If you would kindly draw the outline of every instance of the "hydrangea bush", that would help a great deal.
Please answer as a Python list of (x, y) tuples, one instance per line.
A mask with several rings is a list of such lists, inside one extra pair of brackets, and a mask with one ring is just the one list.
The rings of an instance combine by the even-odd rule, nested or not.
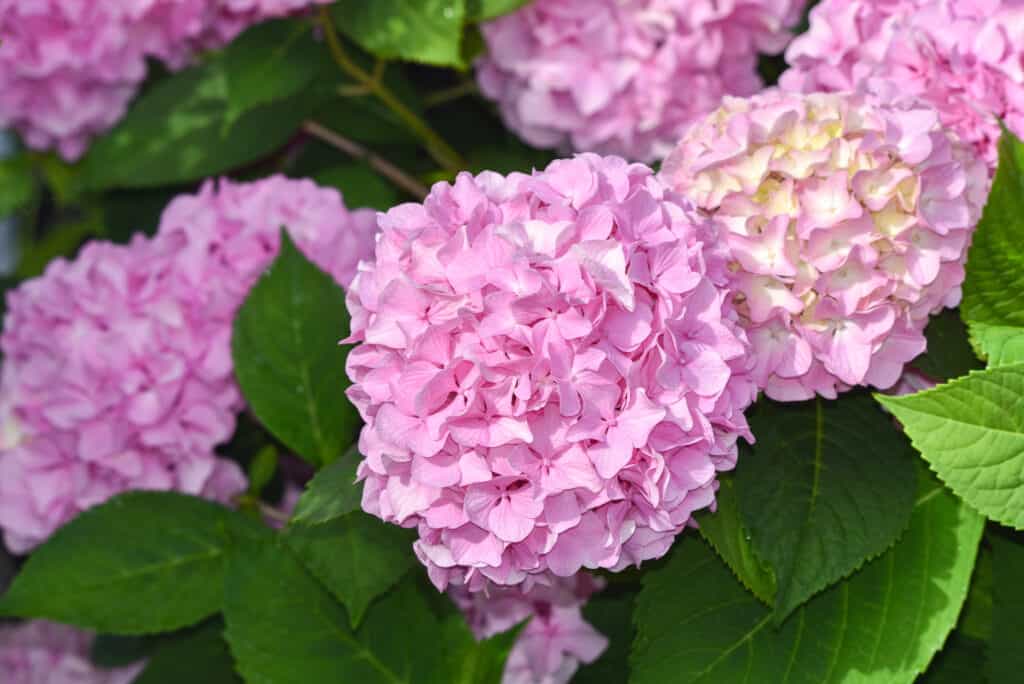
[(0, 682), (18, 684), (260, 683), (481, 684), (1017, 681), (1024, 538), (1024, 148), (1020, 110), (1022, 7), (1014, 0), (416, 0), (0, 0), (0, 126), (18, 144), (0, 164), (0, 223), (17, 227), (16, 270), (0, 276)]

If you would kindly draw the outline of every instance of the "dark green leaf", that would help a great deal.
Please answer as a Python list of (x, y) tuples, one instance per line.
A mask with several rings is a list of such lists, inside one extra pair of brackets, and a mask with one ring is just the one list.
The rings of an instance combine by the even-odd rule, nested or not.
[(733, 477), (728, 474), (720, 478), (720, 487), (716, 495), (716, 512), (705, 511), (697, 516), (700, 532), (728, 565), (744, 586), (767, 605), (771, 605), (775, 595), (775, 583), (770, 567), (757, 557), (752, 547), (749, 534), (743, 526)]
[(631, 658), (631, 684), (773, 682), (909, 684), (928, 664), (954, 626), (964, 600), (984, 520), (924, 473), (910, 527), (897, 544), (847, 579), (811, 599), (778, 628), (772, 628), (772, 612), (745, 590), (707, 544), (694, 535), (684, 535), (665, 565), (647, 573), (634, 612), (638, 633)]
[(257, 452), (249, 465), (248, 472), (250, 492), (258, 496), (274, 476), (278, 463), (278, 452), (276, 446), (271, 444), (265, 446)]
[(483, 21), (495, 18), (504, 14), (508, 14), (521, 7), (529, 3), (532, 0), (467, 0), (467, 16), (470, 21)]
[(134, 680), (133, 684), (223, 684), (242, 684), (242, 680), (235, 672), (232, 657), (222, 634), (224, 627), (221, 619), (216, 619), (176, 637), (165, 641), (150, 659), (141, 674)]
[(985, 681), (982, 674), (985, 670), (986, 656), (986, 644), (982, 641), (954, 632), (949, 638), (924, 675), (916, 681), (920, 684), (981, 684)]
[(354, 41), (368, 51), (382, 58), (395, 58), (443, 66), (462, 66), (460, 47), (463, 25), (466, 15), (465, 0), (367, 0), (338, 0), (333, 6), (333, 18), (338, 28)]
[(103, 233), (103, 214), (98, 211), (92, 211), (76, 220), (59, 223), (41, 240), (30, 246), (21, 257), (17, 270), (17, 277), (24, 279), (32, 278), (42, 274), (51, 261), (57, 258), (73, 258), (80, 246), (87, 240)]
[(122, 667), (136, 663), (150, 656), (166, 636), (160, 635), (134, 636), (105, 635), (101, 634), (94, 639), (90, 651), (90, 661), (99, 667), (108, 669)]
[(269, 154), (288, 140), (320, 101), (315, 99), (294, 98), (250, 110), (225, 131), (228, 111), (228, 85), (221, 61), (213, 60), (201, 66), (183, 71), (159, 83), (137, 100), (128, 113), (111, 133), (95, 141), (84, 161), (84, 171), (88, 185), (95, 190), (117, 187), (144, 187), (189, 181), (231, 170)]
[(572, 684), (605, 684), (628, 681), (630, 647), (635, 637), (632, 615), (636, 592), (632, 589), (616, 591), (616, 588), (609, 588), (590, 598), (583, 609), (584, 619), (609, 639), (609, 645), (603, 654), (593, 663), (582, 666), (572, 680)]
[(314, 86), (319, 82), (326, 82), (336, 68), (324, 43), (313, 35), (313, 25), (302, 19), (285, 19), (258, 24), (244, 33), (227, 46), (222, 56), (227, 82), (227, 94), (228, 110), (225, 123), (229, 125), (249, 111), (262, 105), (291, 98)]
[(925, 331), (927, 342), (927, 351), (912, 362), (913, 366), (933, 380), (943, 382), (966, 374), (972, 370), (980, 369), (982, 365), (975, 355), (967, 336), (967, 329), (956, 310), (946, 309), (931, 318)]
[(413, 531), (383, 522), (360, 511), (355, 511), (327, 523), (313, 526), (291, 525), (287, 532), (287, 541), (307, 567), (347, 609), (354, 627), (359, 625), (367, 608), (377, 597), (390, 589), (416, 562), (411, 548), (415, 537)]
[(987, 547), (983, 547), (980, 551), (974, 570), (967, 599), (960, 617), (957, 630), (965, 636), (979, 641), (988, 642), (992, 635), (993, 587), (992, 564), (992, 551)]
[(347, 336), (349, 322), (342, 288), (298, 251), (284, 230), (279, 255), (253, 288), (236, 316), (232, 344), (235, 373), (249, 406), (271, 432), (298, 455), (317, 466), (335, 461), (355, 439), (359, 425), (359, 415), (343, 394), (348, 382), (345, 372), (346, 347), (338, 346), (338, 341)]
[(1024, 413), (1024, 363), (973, 372), (967, 376), (926, 391), (901, 397), (878, 396), (878, 401), (891, 410), (904, 426), (914, 445), (943, 480), (970, 505), (992, 519), (1018, 529), (1024, 528), (1024, 424), (1020, 421)]
[(313, 179), (320, 185), (334, 187), (342, 192), (346, 204), (350, 209), (369, 208), (385, 211), (401, 202), (401, 193), (393, 186), (364, 162), (352, 162), (347, 164), (334, 166), (318, 173)]
[(864, 562), (888, 549), (908, 526), (914, 498), (916, 458), (905, 437), (867, 395), (849, 393), (836, 401), (815, 400), (791, 405), (761, 401), (749, 417), (757, 442), (742, 458), (735, 479), (741, 516), (756, 555), (771, 567), (776, 580), (775, 618), (778, 622), (813, 595), (854, 571)]
[(1018, 536), (991, 535), (993, 551), (993, 582), (992, 633), (989, 650), (990, 679), (995, 684), (1019, 681), (1024, 670), (1024, 619), (1024, 586), (1021, 581), (1024, 576), (1024, 548)]
[(34, 552), (7, 593), (0, 600), (0, 614), (31, 618), (45, 618), (113, 634), (142, 634), (173, 630), (193, 624), (219, 611), (221, 607), (225, 549), (233, 535), (251, 535), (262, 531), (233, 511), (201, 499), (170, 492), (137, 492), (121, 495), (76, 517)]
[(32, 203), (38, 189), (30, 158), (26, 155), (18, 155), (0, 161), (0, 218), (7, 217), (22, 209)]
[(341, 458), (320, 470), (307, 486), (296, 506), (292, 521), (306, 525), (314, 525), (328, 522), (360, 508), (362, 487), (356, 483), (356, 470), (361, 457), (354, 444)]

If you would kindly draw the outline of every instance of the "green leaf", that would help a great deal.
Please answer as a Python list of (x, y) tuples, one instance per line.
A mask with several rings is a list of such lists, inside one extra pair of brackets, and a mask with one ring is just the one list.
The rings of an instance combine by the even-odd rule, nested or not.
[(284, 19), (261, 23), (249, 29), (226, 47), (221, 57), (227, 81), (227, 110), (225, 124), (229, 126), (247, 112), (266, 104), (292, 98), (332, 75), (335, 66), (324, 43), (313, 35), (312, 24), (302, 19)]
[(180, 684), (185, 681), (191, 684), (242, 684), (241, 678), (235, 673), (233, 660), (222, 633), (224, 628), (222, 620), (216, 619), (165, 642), (149, 659), (144, 669), (132, 684)]
[(994, 325), (983, 323), (973, 323), (970, 330), (970, 337), (973, 344), (986, 358), (990, 368), (1024, 362), (1024, 327), (1018, 327)]
[(293, 98), (250, 110), (225, 131), (229, 107), (227, 78), (220, 60), (212, 60), (203, 65), (183, 71), (160, 82), (140, 97), (113, 131), (94, 142), (83, 162), (86, 182), (92, 190), (101, 190), (113, 187), (149, 187), (195, 180), (227, 171), (264, 157), (285, 143), (318, 104), (318, 99)]
[(970, 326), (980, 323), (1018, 327), (1024, 327), (1024, 144), (1010, 131), (1004, 127), (999, 144), (999, 162), (995, 178), (980, 222), (974, 233), (968, 259), (962, 307), (965, 319)]
[(277, 446), (269, 444), (259, 450), (253, 458), (248, 467), (249, 491), (258, 496), (273, 478), (278, 466), (278, 455)]
[(739, 509), (739, 504), (733, 479), (729, 474), (720, 478), (720, 487), (716, 495), (716, 512), (705, 511), (697, 515), (700, 533), (722, 558), (745, 587), (767, 605), (771, 605), (776, 592), (775, 581), (769, 566), (756, 556), (751, 545), (749, 533), (744, 529)]
[(38, 189), (30, 158), (26, 155), (21, 154), (0, 161), (0, 218), (7, 217), (13, 214), (32, 203)]
[(349, 321), (342, 288), (329, 276), (301, 254), (283, 229), (279, 255), (250, 292), (235, 318), (232, 348), (236, 377), (250, 407), (268, 430), (298, 455), (317, 466), (335, 461), (355, 439), (360, 422), (357, 412), (343, 394), (348, 382), (345, 372), (346, 348), (337, 343), (348, 334)]
[(468, 0), (467, 5), (467, 16), (468, 20), (478, 22), (493, 19), (499, 16), (510, 13), (532, 1), (530, 0)]
[(607, 648), (595, 662), (582, 666), (572, 680), (572, 684), (605, 684), (628, 681), (629, 665), (629, 649), (635, 637), (632, 615), (636, 592), (633, 588), (617, 591), (613, 586), (590, 598), (583, 608), (584, 619), (609, 639), (609, 643)]
[(911, 362), (912, 366), (933, 380), (944, 381), (964, 375), (973, 370), (980, 369), (982, 365), (975, 355), (968, 338), (967, 329), (956, 310), (946, 309), (931, 318), (925, 331), (927, 342), (927, 351)]
[(963, 684), (970, 682), (977, 684), (983, 681), (979, 676), (985, 670), (986, 657), (986, 646), (985, 642), (954, 632), (947, 641), (943, 648), (937, 655), (925, 674), (917, 680), (917, 684)]
[(386, 59), (395, 58), (441, 66), (463, 67), (460, 50), (463, 23), (466, 17), (466, 0), (367, 0), (338, 0), (332, 7), (334, 21), (339, 30), (369, 52)]
[(691, 534), (677, 543), (666, 565), (645, 574), (634, 614), (639, 633), (631, 657), (631, 684), (764, 682), (863, 683), (908, 684), (924, 670), (953, 627), (964, 599), (984, 521), (932, 478), (923, 476), (910, 527), (899, 543), (849, 578), (813, 598), (778, 629), (772, 627), (772, 612), (746, 591), (706, 543)]
[(84, 242), (103, 233), (103, 216), (101, 211), (92, 210), (77, 220), (58, 223), (45, 237), (29, 247), (20, 258), (16, 274), (18, 278), (24, 279), (33, 278), (42, 274), (51, 261), (61, 257), (71, 259)]
[(360, 511), (354, 511), (328, 523), (312, 526), (292, 525), (287, 529), (286, 540), (306, 566), (348, 610), (353, 627), (358, 626), (371, 602), (391, 588), (416, 562), (411, 548), (416, 535), (412, 531), (383, 522)]
[(1024, 413), (1024, 363), (977, 372), (926, 391), (902, 397), (877, 397), (900, 421), (916, 447), (943, 481), (966, 502), (993, 520), (1019, 529), (1024, 527), (1024, 424), (1020, 421)]
[(341, 191), (346, 205), (351, 209), (369, 207), (383, 212), (400, 203), (402, 196), (399, 191), (364, 162), (352, 162), (326, 169), (315, 175), (314, 179), (318, 184), (336, 188)]
[(232, 535), (254, 535), (253, 524), (233, 511), (205, 500), (169, 492), (137, 492), (124, 494), (83, 513), (56, 532), (51, 539), (33, 553), (7, 593), (0, 600), (0, 614), (29, 618), (44, 618), (114, 634), (143, 634), (173, 630), (195, 623), (219, 611), (221, 605), (225, 550)]
[(915, 488), (915, 457), (909, 443), (888, 417), (865, 394), (848, 394), (836, 401), (815, 400), (792, 404), (761, 401), (749, 417), (757, 442), (741, 459), (735, 478), (741, 520), (749, 533), (754, 553), (771, 567), (776, 580), (775, 619), (778, 623), (814, 594), (853, 572), (865, 561), (888, 549), (906, 528), (910, 518)]
[(967, 637), (981, 641), (986, 642), (991, 638), (992, 626), (993, 597), (992, 552), (988, 547), (983, 546), (978, 555), (971, 581), (969, 592), (962, 611), (958, 625), (957, 630)]
[(1018, 681), (1024, 671), (1024, 651), (1021, 646), (1024, 641), (1024, 623), (1021, 618), (1024, 613), (1024, 586), (1020, 583), (1024, 573), (1024, 547), (1017, 538), (1012, 539), (997, 535), (991, 535), (993, 551), (993, 584), (992, 633), (989, 649), (990, 680), (995, 684)]
[(150, 656), (163, 640), (169, 638), (165, 635), (124, 636), (100, 634), (95, 637), (90, 648), (89, 659), (96, 666), (107, 669), (124, 667), (138, 662)]
[(356, 446), (352, 445), (341, 458), (320, 470), (309, 483), (298, 501), (291, 522), (311, 525), (326, 523), (359, 509), (361, 502), (362, 487), (356, 483), (356, 471), (361, 457)]
[[(362, 684), (434, 684), (453, 682), (499, 684), (493, 662), (503, 663), (501, 650), (510, 645), (501, 640), (476, 645), (465, 623), (450, 603), (414, 573), (374, 605), (358, 630), (351, 630), (345, 609), (308, 573), (282, 543), (241, 547), (232, 554), (226, 586), (225, 615), (228, 627), (226, 635), (240, 672), (249, 684), (307, 684), (311, 682), (358, 682)], [(481, 653), (479, 649), (498, 649), (498, 653)]]

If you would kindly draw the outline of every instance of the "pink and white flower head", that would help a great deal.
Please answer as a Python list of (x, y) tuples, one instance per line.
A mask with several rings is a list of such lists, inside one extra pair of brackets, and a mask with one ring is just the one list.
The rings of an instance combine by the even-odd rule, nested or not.
[(904, 365), (925, 349), (924, 328), (931, 313), (959, 302), (967, 245), (985, 199), (987, 173), (982, 161), (941, 127), (936, 111), (923, 103), (868, 94), (814, 94), (805, 96), (772, 91), (747, 100), (728, 98), (721, 108), (694, 126), (663, 166), (662, 179), (714, 216), (734, 257), (730, 267), (737, 305), (756, 357), (755, 379), (772, 399), (801, 400), (818, 394), (830, 398), (856, 384), (887, 388), (897, 382)]
[(810, 30), (791, 44), (785, 57), (793, 67), (783, 74), (779, 84), (786, 89), (803, 92), (852, 90), (873, 79), (891, 79), (902, 92), (922, 98), (938, 109), (942, 123), (970, 143), (994, 170), (998, 157), (999, 118), (1019, 135), (1024, 135), (1024, 5), (1012, 0), (823, 0), (811, 13)]
[(113, 669), (100, 669), (90, 662), (89, 655), (93, 639), (92, 634), (62, 625), (40, 620), (14, 625), (0, 625), (0, 680), (6, 684), (128, 684), (134, 680), (142, 668), (143, 664)]
[(717, 107), (723, 95), (751, 95), (764, 86), (757, 72), (757, 52), (779, 53), (792, 35), (786, 29), (798, 20), (805, 0), (535, 0), (518, 11), (481, 25), (489, 53), (478, 62), (478, 82), (484, 94), (498, 103), (507, 125), (532, 145), (620, 155), (643, 162), (664, 158), (690, 122)]
[(325, 0), (25, 0), (0, 0), (0, 128), (17, 128), (28, 146), (37, 149), (55, 148), (69, 161), (81, 156), (93, 136), (107, 131), (122, 117), (147, 73), (146, 59), (158, 59), (174, 70), (185, 66), (197, 51), (226, 44), (248, 25)]
[(507, 660), (502, 684), (568, 684), (580, 665), (594, 662), (607, 648), (608, 640), (583, 619), (582, 608), (591, 595), (602, 588), (600, 581), (583, 572), (573, 577), (556, 579), (549, 585), (536, 584), (530, 591), (523, 591), (521, 587), (495, 587), (486, 592), (470, 593), (464, 586), (450, 590), (453, 601), (462, 609), (471, 628), (478, 639), (486, 639), (511, 629), (525, 620), (529, 621), (518, 638)]
[(349, 396), (367, 422), (361, 434), (363, 508), (374, 515), (420, 531), (414, 548), (436, 585), (511, 585), (552, 575), (569, 577), (584, 567), (618, 569), (663, 555), (696, 510), (713, 505), (717, 471), (734, 466), (738, 435), (750, 438), (743, 413), (757, 391), (745, 373), (749, 349), (725, 291), (725, 255), (710, 224), (656, 180), (648, 167), (587, 154), (559, 161), (532, 175), (460, 174), (454, 185), (438, 183), (423, 205), (405, 204), (381, 216), (375, 262), (363, 265), (347, 296), (356, 348), (348, 356)]
[(230, 345), (232, 317), (252, 284), (277, 251), (280, 227), (287, 224), (298, 245), (344, 285), (352, 279), (358, 259), (373, 253), (374, 211), (348, 212), (338, 192), (306, 182), (277, 177), (251, 184), (208, 183), (198, 195), (178, 197), (166, 210), (157, 238), (136, 237), (128, 246), (97, 242), (86, 245), (74, 261), (55, 260), (41, 277), (27, 282), (8, 295), (8, 309), (0, 344), (4, 356), (0, 389), (0, 522), (6, 544), (15, 554), (28, 551), (79, 512), (128, 489), (175, 490), (226, 501), (246, 487), (245, 477), (234, 463), (217, 457), (213, 449), (232, 435), (243, 402), (233, 376)]

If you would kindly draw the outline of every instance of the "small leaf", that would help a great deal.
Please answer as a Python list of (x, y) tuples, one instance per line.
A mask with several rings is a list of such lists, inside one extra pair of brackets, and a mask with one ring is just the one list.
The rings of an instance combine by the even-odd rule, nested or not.
[(943, 481), (966, 502), (990, 518), (1018, 529), (1024, 528), (1024, 425), (1020, 422), (1024, 411), (1024, 363), (977, 372), (926, 391), (902, 397), (877, 396), (878, 400), (900, 420), (915, 446)]
[(1010, 538), (998, 535), (991, 535), (993, 554), (993, 583), (992, 634), (989, 647), (990, 680), (995, 684), (1018, 681), (1024, 671), (1024, 650), (1020, 647), (1024, 640), (1024, 624), (1021, 619), (1024, 614), (1024, 586), (1020, 583), (1024, 573), (1024, 547), (1018, 537)]
[(358, 414), (343, 394), (348, 382), (345, 372), (346, 349), (337, 343), (348, 334), (349, 321), (342, 288), (298, 251), (286, 231), (282, 231), (280, 254), (252, 289), (235, 318), (232, 351), (237, 379), (249, 405), (267, 429), (298, 455), (317, 466), (335, 461), (355, 439), (360, 422)]
[(307, 486), (297, 504), (291, 522), (312, 525), (326, 523), (359, 509), (361, 500), (362, 487), (356, 483), (356, 472), (361, 456), (354, 444), (341, 458), (320, 470)]
[(278, 452), (276, 446), (270, 443), (258, 451), (248, 466), (249, 491), (257, 497), (273, 478), (278, 464)]
[(716, 495), (716, 512), (705, 511), (697, 516), (700, 532), (727, 564), (745, 587), (767, 605), (771, 605), (776, 592), (775, 581), (769, 566), (756, 556), (751, 545), (749, 533), (744, 529), (740, 514), (734, 481), (731, 476), (727, 475), (720, 478), (720, 487)]
[(31, 556), (7, 593), (0, 600), (0, 614), (29, 618), (44, 618), (109, 633), (130, 635), (168, 631), (191, 625), (221, 610), (225, 550), (232, 535), (250, 535), (264, 531), (231, 510), (205, 500), (169, 492), (136, 492), (124, 494), (79, 515), (58, 531)]
[(684, 535), (665, 564), (645, 573), (634, 613), (638, 631), (631, 658), (631, 684), (765, 682), (812, 682), (816, 684), (909, 684), (925, 669), (954, 626), (965, 597), (984, 521), (933, 479), (923, 473), (911, 525), (897, 544), (847, 579), (811, 599), (777, 629), (772, 627), (772, 613), (740, 584), (708, 545), (694, 535)]
[(478, 22), (493, 19), (499, 16), (510, 13), (532, 1), (530, 0), (467, 0), (467, 16), (468, 20)]
[(734, 478), (743, 525), (750, 534), (753, 551), (771, 567), (778, 586), (774, 601), (777, 623), (810, 597), (859, 568), (863, 562), (882, 553), (896, 541), (909, 522), (914, 499), (916, 458), (903, 433), (865, 394), (847, 394), (837, 401), (814, 400), (793, 405), (761, 401), (749, 417), (757, 442), (744, 456)]
[(371, 602), (395, 585), (416, 562), (411, 548), (416, 535), (412, 531), (383, 522), (360, 511), (354, 511), (328, 523), (312, 526), (292, 525), (287, 529), (286, 540), (306, 566), (348, 610), (353, 628), (358, 626)]
[(241, 678), (235, 673), (233, 660), (222, 633), (224, 628), (221, 619), (215, 619), (195, 629), (165, 640), (148, 661), (145, 667), (132, 684), (213, 684), (242, 684)]
[(463, 67), (460, 49), (463, 25), (466, 15), (466, 0), (367, 0), (338, 0), (332, 7), (334, 21), (339, 30), (369, 52), (386, 59), (394, 58), (442, 66)]

